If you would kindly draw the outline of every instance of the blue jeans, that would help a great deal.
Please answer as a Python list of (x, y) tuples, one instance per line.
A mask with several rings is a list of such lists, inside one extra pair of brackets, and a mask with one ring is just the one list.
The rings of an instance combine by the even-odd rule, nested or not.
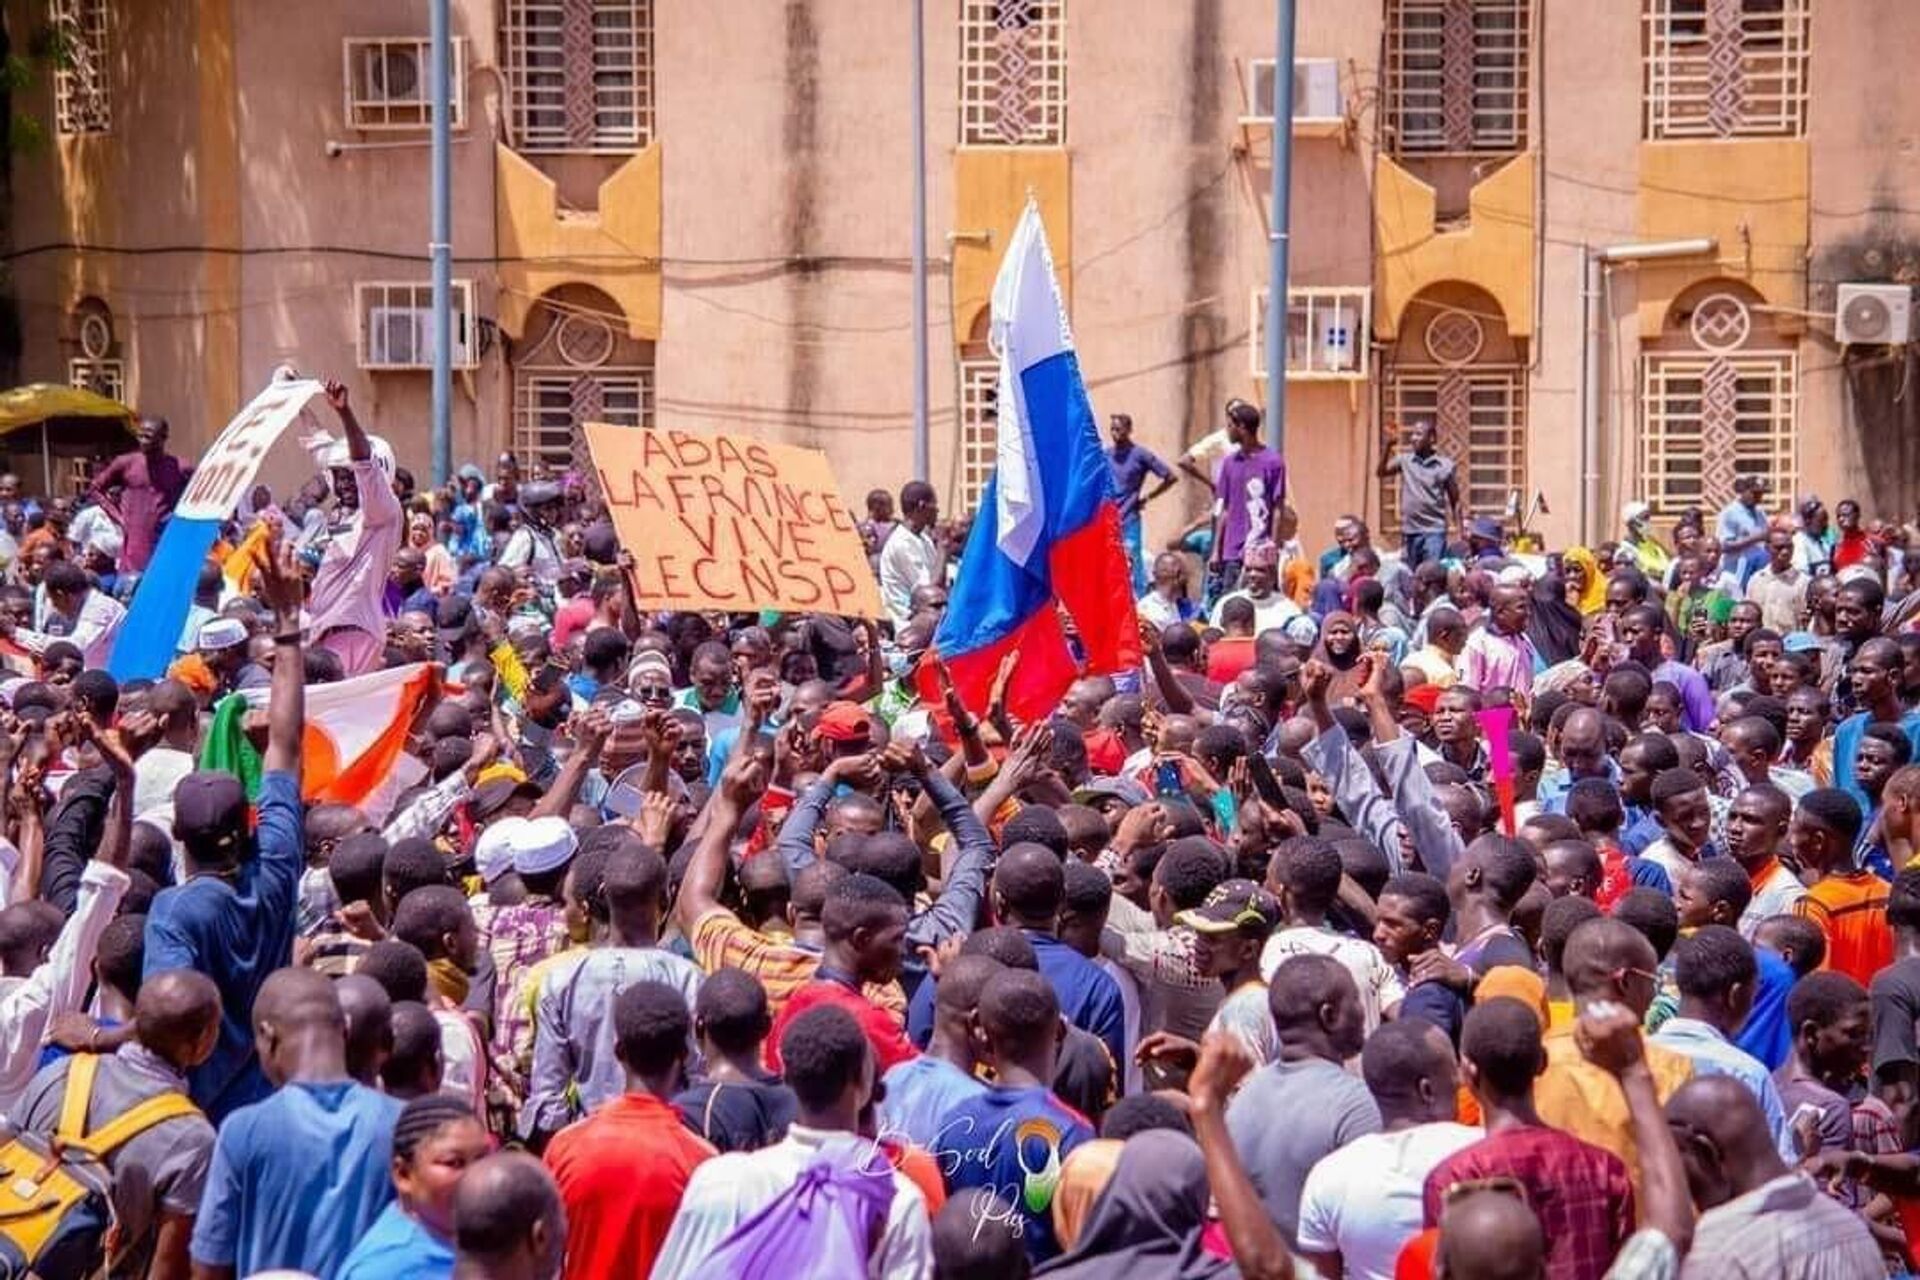
[(1133, 597), (1137, 600), (1146, 593), (1148, 578), (1143, 556), (1143, 535), (1141, 515), (1137, 509), (1123, 518), (1122, 537), (1131, 573)]
[(1443, 559), (1445, 554), (1446, 536), (1444, 532), (1426, 533), (1403, 533), (1404, 557), (1406, 567), (1411, 570), (1428, 560), (1438, 561)]

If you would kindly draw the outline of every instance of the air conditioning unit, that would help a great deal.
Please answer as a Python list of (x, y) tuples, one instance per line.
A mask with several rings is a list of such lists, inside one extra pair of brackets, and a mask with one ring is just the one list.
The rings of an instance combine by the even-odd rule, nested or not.
[[(1329, 58), (1296, 59), (1294, 65), (1292, 119), (1297, 122), (1310, 121), (1328, 122), (1341, 120), (1344, 116), (1337, 59)], [(1248, 65), (1247, 98), (1252, 119), (1270, 120), (1274, 118), (1274, 59), (1254, 59)]]
[(1843, 345), (1876, 345), (1905, 344), (1913, 339), (1913, 313), (1914, 291), (1910, 286), (1886, 284), (1845, 283), (1839, 285), (1835, 321), (1836, 340)]
[[(1286, 338), (1286, 376), (1289, 381), (1337, 380), (1363, 381), (1369, 376), (1369, 347), (1371, 312), (1371, 290), (1365, 287), (1295, 287), (1289, 290)], [(1251, 295), (1249, 330), (1251, 373), (1257, 379), (1266, 377), (1265, 341), (1267, 289), (1256, 286)]]

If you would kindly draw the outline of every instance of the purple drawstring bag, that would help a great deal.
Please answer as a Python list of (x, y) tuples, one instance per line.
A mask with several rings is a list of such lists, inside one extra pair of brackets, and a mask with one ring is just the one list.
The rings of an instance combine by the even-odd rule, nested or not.
[(877, 1145), (862, 1138), (830, 1140), (791, 1186), (731, 1232), (691, 1273), (687, 1280), (794, 1280), (797, 1276), (854, 1277), (868, 1275), (870, 1259), (885, 1230), (894, 1193), (893, 1168)]

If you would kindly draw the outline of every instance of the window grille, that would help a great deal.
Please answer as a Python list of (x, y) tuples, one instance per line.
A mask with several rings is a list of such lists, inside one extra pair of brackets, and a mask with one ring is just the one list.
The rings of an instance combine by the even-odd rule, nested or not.
[(126, 391), (124, 362), (117, 358), (75, 358), (68, 361), (68, 382), (70, 386), (91, 391), (124, 404)]
[[(1474, 365), (1451, 368), (1390, 366), (1382, 398), (1384, 422), (1406, 428), (1419, 421), (1431, 421), (1439, 428), (1439, 450), (1456, 461), (1463, 506), (1467, 515), (1506, 518), (1515, 499), (1525, 501), (1527, 435), (1525, 369), (1517, 366)], [(1397, 473), (1381, 481), (1382, 532), (1398, 533), (1400, 482)]]
[(1642, 406), (1639, 453), (1644, 498), (1660, 516), (1674, 516), (1692, 506), (1713, 512), (1734, 498), (1734, 479), (1745, 474), (1764, 477), (1769, 493), (1783, 499), (1795, 492), (1796, 467), (1795, 442), (1797, 358), (1788, 352), (1726, 354), (1708, 351), (1696, 353), (1650, 353), (1642, 358)]
[(1529, 0), (1392, 0), (1388, 20), (1386, 82), (1390, 147), (1395, 154), (1505, 153), (1523, 150), (1527, 144), (1530, 25)]
[(970, 512), (977, 507), (995, 467), (997, 444), (997, 413), (999, 365), (996, 359), (987, 358), (960, 360), (960, 507)]
[(530, 474), (537, 462), (556, 472), (578, 467), (587, 468), (587, 451), (578, 427), (588, 421), (627, 426), (651, 426), (654, 412), (654, 386), (652, 369), (600, 367), (589, 372), (520, 372), (516, 379), (517, 408), (513, 450), (523, 469)]
[(50, 15), (55, 61), (54, 81), (56, 130), (65, 135), (104, 133), (112, 126), (107, 75), (110, 6), (108, 0), (52, 0)]
[(961, 0), (959, 76), (961, 145), (1060, 145), (1066, 142), (1067, 77), (1065, 32), (1065, 0)]
[(1805, 135), (1809, 69), (1809, 0), (1644, 0), (1644, 132), (1649, 140), (1690, 138), (1797, 137)]
[(506, 0), (503, 55), (512, 145), (524, 152), (632, 152), (647, 146), (653, 135), (654, 54), (652, 0)]
[[(356, 285), (357, 346), (360, 368), (371, 370), (419, 370), (433, 367), (432, 285), (428, 282), (405, 281), (401, 282), (364, 282)], [(469, 369), (477, 363), (473, 332), (472, 282), (468, 280), (452, 281), (452, 366)]]
[[(1365, 381), (1370, 369), (1371, 289), (1366, 287), (1290, 287), (1286, 363), (1287, 381), (1342, 380)], [(1266, 351), (1267, 289), (1258, 287), (1251, 292), (1249, 329), (1250, 371), (1255, 380), (1266, 378)]]

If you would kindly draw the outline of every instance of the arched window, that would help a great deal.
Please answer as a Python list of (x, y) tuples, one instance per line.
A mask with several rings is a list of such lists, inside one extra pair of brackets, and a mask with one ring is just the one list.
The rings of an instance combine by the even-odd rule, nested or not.
[(1790, 343), (1775, 333), (1767, 312), (1757, 310), (1758, 295), (1735, 281), (1707, 281), (1683, 291), (1669, 312), (1661, 335), (1643, 353), (1639, 459), (1645, 498), (1659, 515), (1676, 515), (1692, 506), (1711, 512), (1733, 500), (1735, 478), (1750, 474), (1765, 478), (1770, 500), (1783, 504), (1791, 499), (1797, 474), (1795, 443), (1798, 361)]
[[(1500, 305), (1483, 290), (1457, 282), (1443, 282), (1421, 292), (1408, 305), (1398, 342), (1388, 355), (1381, 404), (1385, 424), (1405, 434), (1419, 422), (1432, 421), (1438, 429), (1440, 451), (1455, 461), (1466, 514), (1501, 517), (1527, 500), (1526, 457), (1527, 405), (1525, 358), (1508, 331)], [(1391, 477), (1381, 487), (1382, 531), (1397, 531), (1400, 484)]]
[(587, 421), (629, 426), (652, 425), (654, 418), (654, 345), (627, 337), (627, 321), (617, 302), (595, 288), (566, 284), (543, 295), (528, 322), (524, 340), (514, 358), (515, 423), (511, 450), (530, 473), (541, 466), (557, 471), (574, 468), (590, 472), (590, 462), (579, 426)]

